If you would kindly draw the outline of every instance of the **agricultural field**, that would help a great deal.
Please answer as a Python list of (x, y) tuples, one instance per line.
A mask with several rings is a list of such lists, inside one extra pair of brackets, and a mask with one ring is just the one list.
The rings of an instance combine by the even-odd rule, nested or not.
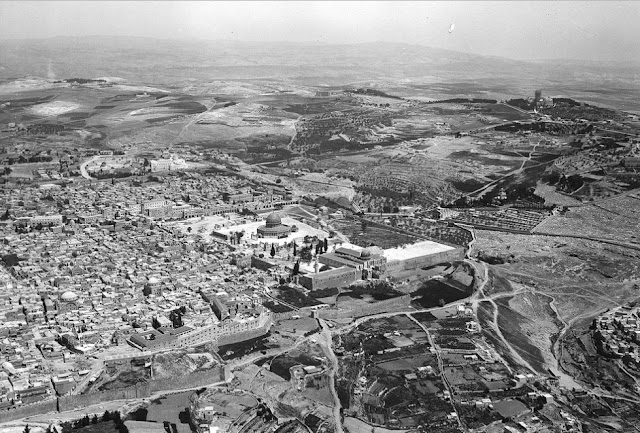
[[(372, 320), (366, 322), (347, 334), (334, 338), (334, 345), (343, 347), (344, 351), (355, 351), (361, 349), (368, 355), (376, 354), (381, 351), (395, 347), (404, 347), (404, 353), (414, 345), (428, 345), (424, 331), (414, 322), (405, 316), (400, 315), (389, 318)], [(394, 351), (390, 351), (388, 357), (395, 357)]]
[(378, 426), (374, 427), (357, 418), (351, 417), (345, 417), (344, 424), (345, 428), (347, 428), (350, 433), (371, 433), (373, 430), (373, 433), (398, 433), (403, 430), (383, 428)]
[(496, 229), (526, 232), (531, 232), (545, 220), (550, 214), (544, 211), (540, 212), (521, 210), (510, 208), (509, 209), (494, 211), (468, 210), (460, 210), (458, 214), (451, 219), (474, 226), (487, 227), (495, 227)]
[(431, 365), (435, 363), (435, 359), (434, 355), (420, 354), (415, 356), (403, 358), (398, 358), (393, 360), (380, 362), (374, 365), (377, 367), (388, 372), (411, 372), (419, 367), (426, 365)]
[[(285, 110), (296, 103), (314, 99), (294, 93), (274, 93), (270, 96), (257, 94), (265, 89), (248, 84), (218, 83), (210, 85), (203, 84), (197, 88), (156, 88), (107, 81), (102, 83), (76, 84), (61, 82), (44, 89), (34, 86), (13, 94), (7, 93), (0, 96), (0, 124), (23, 123), (29, 131), (54, 125), (60, 130), (50, 136), (59, 141), (79, 135), (74, 142), (100, 148), (110, 148), (137, 152), (148, 151), (174, 144), (185, 145), (192, 143), (237, 154), (251, 163), (268, 161), (291, 155), (286, 148), (295, 132), (294, 124), (299, 114)], [(0, 137), (10, 142), (24, 138), (35, 140), (36, 136), (18, 131), (13, 134), (3, 132)], [(255, 93), (253, 97), (246, 99), (246, 91)]]
[[(345, 352), (340, 358), (340, 378), (338, 382), (338, 391), (346, 415), (389, 428), (409, 428), (418, 425), (439, 431), (447, 430), (452, 427), (447, 422), (446, 415), (454, 403), (465, 426), (477, 428), (490, 424), (500, 418), (495, 412), (477, 407), (481, 399), (487, 398), (495, 404), (504, 399), (523, 396), (530, 391), (530, 387), (514, 386), (511, 380), (513, 373), (488, 346), (482, 334), (467, 332), (467, 323), (474, 318), (472, 314), (449, 316), (440, 313), (423, 312), (410, 315), (423, 325), (433, 337), (436, 345), (433, 349), (426, 343), (409, 345), (399, 350), (384, 342), (396, 334), (395, 327), (401, 325), (400, 330), (417, 325), (409, 316), (396, 316), (392, 318), (371, 320), (359, 326), (349, 333), (334, 337), (334, 346)], [(452, 400), (447, 398), (450, 389)], [(439, 358), (443, 364), (441, 372)], [(446, 385), (442, 378), (443, 374), (446, 379)]]
[[(431, 425), (446, 424), (445, 409), (448, 404), (436, 396), (444, 389), (443, 383), (437, 376), (437, 359), (427, 351), (428, 344), (414, 344), (405, 336), (395, 336), (411, 325), (407, 317), (401, 316), (402, 320), (398, 322), (399, 317), (378, 320), (367, 323), (363, 330), (357, 329), (352, 333), (337, 338), (336, 344), (341, 345), (348, 352), (357, 351), (356, 344), (364, 350), (365, 358), (346, 356), (340, 362), (341, 378), (338, 382), (338, 392), (343, 406), (349, 413), (367, 421), (392, 427), (408, 427), (427, 422)], [(417, 368), (424, 368), (425, 376), (413, 379), (408, 390), (402, 386)], [(433, 413), (410, 409), (415, 405), (405, 403), (420, 401), (420, 407), (433, 409)], [(395, 343), (385, 344), (384, 337), (379, 332), (389, 336), (385, 339), (396, 339)], [(414, 323), (414, 329), (424, 335), (418, 326)], [(365, 331), (364, 341), (358, 335)], [(398, 349), (398, 344), (402, 345), (402, 350)]]
[(451, 318), (439, 320), (435, 325), (433, 330), (435, 343), (441, 348), (445, 349), (466, 350), (470, 351), (475, 350), (476, 346), (470, 338), (467, 330), (466, 329), (466, 323), (471, 320), (467, 317), (460, 318)]

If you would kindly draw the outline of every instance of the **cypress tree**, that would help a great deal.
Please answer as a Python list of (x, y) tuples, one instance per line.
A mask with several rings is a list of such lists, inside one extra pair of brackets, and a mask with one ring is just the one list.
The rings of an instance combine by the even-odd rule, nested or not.
[(293, 271), (294, 272), (292, 272), (294, 276), (298, 274), (299, 272), (300, 265), (299, 264), (299, 260), (294, 264)]

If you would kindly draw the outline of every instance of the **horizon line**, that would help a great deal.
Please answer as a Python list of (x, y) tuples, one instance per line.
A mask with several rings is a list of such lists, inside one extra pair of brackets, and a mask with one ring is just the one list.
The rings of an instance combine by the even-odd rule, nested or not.
[(130, 39), (141, 39), (158, 41), (177, 42), (217, 42), (253, 44), (281, 44), (300, 45), (343, 46), (363, 45), (372, 44), (387, 44), (404, 45), (412, 47), (417, 47), (488, 58), (501, 59), (518, 62), (561, 62), (565, 61), (578, 62), (585, 62), (599, 64), (640, 65), (640, 59), (593, 60), (593, 59), (563, 57), (555, 58), (534, 58), (520, 59), (497, 55), (476, 53), (476, 52), (454, 50), (416, 43), (412, 43), (401, 41), (378, 40), (372, 41), (346, 42), (330, 42), (315, 40), (298, 41), (288, 40), (278, 40), (258, 41), (254, 40), (218, 38), (178, 37), (168, 38), (164, 37), (133, 35), (120, 35), (95, 34), (91, 35), (57, 35), (46, 37), (20, 38), (4, 38), (0, 36), (0, 43), (45, 41), (57, 39), (107, 38)]

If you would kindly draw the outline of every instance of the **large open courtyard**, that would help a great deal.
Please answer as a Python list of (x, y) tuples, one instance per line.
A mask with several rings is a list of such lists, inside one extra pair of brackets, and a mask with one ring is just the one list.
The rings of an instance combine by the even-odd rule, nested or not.
[(214, 231), (220, 234), (228, 236), (236, 232), (245, 232), (240, 241), (244, 243), (256, 245), (263, 243), (282, 245), (296, 241), (299, 243), (307, 236), (323, 239), (329, 236), (327, 232), (323, 230), (315, 228), (305, 223), (293, 218), (285, 216), (281, 218), (282, 224), (290, 227), (297, 226), (297, 231), (292, 232), (286, 237), (277, 239), (275, 238), (258, 238), (257, 228), (266, 224), (265, 219), (260, 218), (255, 220), (238, 216), (237, 218), (232, 217), (229, 219), (219, 216), (207, 216), (202, 218), (195, 218), (177, 223), (177, 225), (184, 233), (199, 234), (206, 241), (213, 241), (211, 234)]

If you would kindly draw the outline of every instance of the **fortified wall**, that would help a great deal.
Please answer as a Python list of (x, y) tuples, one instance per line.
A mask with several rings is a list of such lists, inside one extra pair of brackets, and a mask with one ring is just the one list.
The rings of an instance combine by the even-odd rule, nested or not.
[(46, 401), (23, 405), (17, 408), (15, 408), (0, 410), (0, 423), (3, 423), (20, 419), (29, 416), (42, 414), (55, 411), (57, 410), (57, 399), (53, 398)]
[(314, 317), (324, 319), (335, 320), (333, 319), (355, 318), (383, 313), (395, 309), (408, 307), (411, 302), (411, 295), (404, 295), (399, 297), (373, 303), (367, 306), (364, 306), (353, 309), (328, 309), (318, 310), (314, 313)]
[(203, 387), (209, 384), (225, 381), (228, 377), (229, 372), (227, 367), (221, 365), (214, 368), (202, 371), (198, 371), (187, 375), (174, 378), (153, 380), (149, 382), (150, 393), (161, 391), (176, 390)]
[(222, 335), (218, 338), (217, 342), (219, 346), (238, 343), (255, 338), (261, 337), (269, 332), (270, 328), (270, 322), (268, 325), (264, 325), (258, 328), (252, 329), (231, 334)]
[(25, 405), (15, 408), (0, 410), (0, 423), (12, 421), (35, 415), (39, 415), (51, 412), (64, 412), (108, 401), (148, 398), (155, 392), (162, 391), (195, 388), (227, 380), (229, 374), (228, 367), (221, 365), (215, 368), (173, 378), (152, 380), (144, 383), (140, 383), (130, 387), (112, 390), (96, 392), (78, 395), (67, 395), (32, 404)]
[(145, 340), (136, 336), (130, 338), (130, 342), (136, 347), (147, 350), (167, 350), (200, 346), (204, 344), (211, 343), (219, 345), (230, 344), (230, 342), (239, 342), (266, 334), (270, 329), (272, 322), (272, 316), (271, 312), (263, 311), (258, 318), (254, 318), (238, 321), (230, 321), (205, 327), (193, 329), (176, 336), (167, 336), (166, 338), (151, 340)]
[(106, 401), (123, 400), (149, 397), (151, 395), (149, 383), (141, 383), (130, 387), (105, 391), (76, 395), (67, 395), (58, 397), (58, 411), (62, 412), (88, 406)]
[(303, 307), (302, 309), (278, 313), (273, 313), (273, 321), (280, 321), (292, 319), (295, 316), (299, 316), (300, 318), (313, 317), (313, 310), (310, 309), (310, 307)]

